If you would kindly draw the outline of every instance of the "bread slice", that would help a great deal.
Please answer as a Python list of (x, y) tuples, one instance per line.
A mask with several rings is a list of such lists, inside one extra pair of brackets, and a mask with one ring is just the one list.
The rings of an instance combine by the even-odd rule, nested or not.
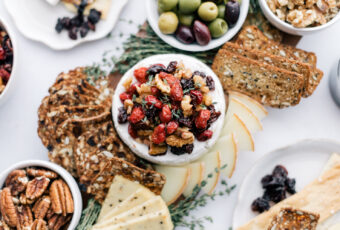
[(215, 58), (212, 68), (220, 79), (225, 90), (229, 90), (238, 91), (252, 97), (265, 105), (278, 108), (286, 107), (298, 104), (301, 98), (301, 93), (303, 89), (304, 79), (302, 75), (275, 67), (264, 63), (259, 62), (228, 51), (221, 48)]
[(293, 72), (295, 72), (304, 76), (304, 85), (302, 97), (309, 97), (308, 87), (310, 80), (311, 82), (312, 74), (311, 67), (307, 64), (298, 61), (285, 58), (262, 52), (263, 51), (256, 51), (245, 48), (238, 45), (234, 43), (229, 42), (224, 45), (223, 49), (227, 50), (230, 52), (236, 53), (245, 57), (258, 61), (263, 62), (267, 64)]

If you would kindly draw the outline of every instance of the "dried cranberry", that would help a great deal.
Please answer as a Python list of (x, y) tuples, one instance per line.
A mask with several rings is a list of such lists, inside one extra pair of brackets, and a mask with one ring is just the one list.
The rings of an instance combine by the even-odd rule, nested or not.
[(205, 76), (207, 75), (203, 72), (199, 71), (193, 71), (195, 72), (191, 75), (196, 76), (201, 76), (203, 78), (207, 77)]
[(204, 131), (197, 136), (198, 141), (206, 141), (212, 137), (213, 133), (214, 132), (210, 130), (206, 130)]
[(201, 91), (197, 90), (191, 90), (190, 92), (190, 96), (192, 100), (191, 104), (192, 103), (195, 106), (200, 105), (202, 103), (203, 99), (203, 95)]
[(88, 28), (93, 31), (95, 31), (96, 27), (95, 24), (94, 24), (89, 21), (86, 22)]
[(166, 81), (169, 85), (171, 88), (175, 83), (179, 83), (179, 81), (174, 75), (163, 72), (160, 72), (159, 75), (160, 78)]
[(176, 131), (179, 126), (178, 122), (174, 121), (172, 121), (168, 123), (166, 128), (167, 132), (167, 134), (172, 134)]
[(142, 120), (145, 116), (143, 111), (141, 107), (134, 107), (129, 118), (128, 119), (131, 123), (135, 124)]
[(174, 73), (176, 70), (178, 64), (177, 61), (173, 61), (171, 62), (170, 62), (166, 69), (167, 72), (170, 73)]
[(155, 96), (158, 96), (160, 93), (159, 89), (155, 86), (152, 86), (151, 89), (151, 94)]
[(137, 91), (137, 87), (140, 87), (141, 85), (141, 83), (137, 82), (139, 83), (134, 83), (129, 87), (128, 92), (128, 93), (133, 94)]
[(147, 68), (145, 67), (141, 67), (141, 68), (134, 70), (134, 75), (136, 78), (140, 83), (144, 83), (147, 82), (147, 78), (146, 80), (147, 74)]
[(136, 130), (135, 130), (131, 124), (129, 124), (128, 127), (128, 132), (133, 139), (134, 137), (134, 139), (138, 137)]
[(211, 116), (208, 122), (209, 125), (213, 124), (220, 116), (221, 114), (221, 112), (211, 112)]
[(153, 120), (153, 122), (158, 115), (158, 109), (155, 107), (150, 108), (152, 107), (148, 108), (145, 112), (146, 117), (150, 120)]
[(176, 82), (171, 88), (170, 94), (172, 99), (175, 101), (182, 101), (183, 97), (183, 91), (181, 86), (179, 82)]
[(163, 106), (161, 101), (156, 98), (156, 97), (152, 95), (147, 95), (145, 98), (146, 103), (147, 101), (147, 105), (152, 106), (153, 106), (159, 109), (163, 107), (161, 106)]
[(195, 119), (195, 124), (198, 129), (205, 129), (207, 127), (207, 123), (210, 118), (211, 113), (210, 111), (205, 109), (206, 110), (200, 110), (198, 115)]
[(80, 35), (82, 38), (86, 37), (87, 33), (88, 35), (89, 29), (87, 26), (83, 26), (81, 27), (80, 27), (79, 31), (80, 29)]
[(0, 69), (0, 76), (5, 83), (7, 83), (8, 82), (10, 77), (10, 73), (9, 73), (4, 69)]
[(63, 17), (60, 21), (61, 25), (62, 23), (63, 28), (68, 30), (69, 29), (72, 27), (71, 22), (71, 18), (67, 17)]
[(166, 135), (165, 124), (161, 124), (159, 125), (155, 128), (151, 137), (152, 142), (155, 144), (160, 144), (164, 142), (166, 138)]
[(268, 175), (264, 176), (261, 180), (261, 183), (263, 188), (266, 188), (268, 185), (273, 179), (272, 175)]
[(132, 99), (132, 98), (131, 94), (124, 92), (120, 94), (120, 100), (123, 102), (128, 99)]
[(125, 107), (121, 107), (120, 109), (119, 107), (118, 122), (121, 124), (123, 124), (127, 122), (128, 120), (128, 116), (127, 111), (123, 108)]
[(296, 181), (295, 179), (287, 178), (285, 182), (286, 189), (288, 193), (293, 194), (297, 193), (296, 192), (295, 185), (296, 185)]
[(83, 24), (84, 20), (83, 16), (79, 15), (74, 16), (72, 19), (71, 17), (70, 24), (71, 22), (71, 27), (79, 27)]
[(285, 186), (285, 179), (280, 177), (273, 177), (271, 181), (268, 182), (264, 188), (266, 189), (279, 188), (284, 188)]
[(178, 122), (182, 125), (186, 127), (191, 128), (193, 127), (193, 123), (192, 119), (188, 118), (186, 118), (182, 117), (178, 119)]
[(187, 93), (191, 92), (189, 91), (195, 88), (195, 86), (194, 82), (192, 78), (188, 79), (186, 79), (182, 78), (180, 82), (181, 82), (181, 85), (184, 91), (185, 89), (186, 93)]
[(68, 32), (68, 34), (69, 38), (73, 40), (77, 40), (78, 36), (77, 37), (78, 29), (77, 27), (72, 27)]
[(206, 77), (206, 85), (209, 89), (210, 90), (215, 90), (215, 83), (212, 77), (211, 76), (207, 76), (209, 77)]
[(251, 208), (253, 211), (261, 213), (270, 209), (270, 206), (269, 201), (260, 197), (255, 200), (254, 201), (251, 206)]
[(283, 200), (286, 199), (286, 192), (284, 187), (277, 187), (279, 188), (267, 189), (265, 192), (263, 196), (265, 198), (268, 200), (275, 202), (273, 203), (278, 203)]
[(194, 149), (194, 145), (192, 144), (188, 144), (186, 145), (181, 146), (183, 147), (179, 147), (171, 146), (171, 152), (176, 155), (182, 155), (188, 153), (188, 154), (192, 153), (193, 149)]
[(166, 67), (162, 64), (155, 64), (151, 66), (150, 66), (147, 71), (148, 75), (155, 75), (163, 71), (164, 72), (166, 72)]
[(275, 177), (280, 177), (287, 178), (288, 174), (288, 173), (287, 169), (283, 166), (281, 165), (277, 165), (274, 169), (272, 175)]
[(88, 19), (91, 23), (95, 24), (99, 22), (102, 14), (101, 12), (96, 10), (97, 9), (91, 9), (89, 14)]
[(163, 106), (162, 109), (162, 110), (159, 116), (161, 121), (161, 122), (166, 123), (170, 122), (172, 118), (172, 113), (169, 106), (167, 104)]
[(0, 46), (0, 60), (5, 60), (6, 56), (5, 50)]

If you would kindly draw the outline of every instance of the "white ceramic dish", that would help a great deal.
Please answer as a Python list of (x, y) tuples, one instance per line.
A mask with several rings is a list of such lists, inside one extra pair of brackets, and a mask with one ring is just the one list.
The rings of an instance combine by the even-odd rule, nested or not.
[(197, 52), (209, 50), (216, 48), (222, 45), (233, 38), (241, 28), (247, 16), (249, 7), (249, 0), (242, 0), (239, 19), (237, 23), (233, 27), (229, 29), (227, 33), (221, 37), (216, 39), (212, 39), (209, 44), (205, 46), (201, 46), (196, 43), (192, 44), (186, 44), (182, 43), (176, 39), (174, 35), (166, 35), (161, 32), (158, 27), (158, 20), (159, 16), (157, 4), (157, 0), (146, 0), (146, 4), (147, 18), (150, 25), (155, 32), (163, 41), (176, 48), (182, 50), (194, 52)]
[[(325, 164), (333, 153), (336, 152), (340, 153), (340, 143), (327, 140), (305, 140), (289, 146), (281, 148), (267, 154), (255, 163), (245, 178), (240, 188), (237, 205), (236, 206), (233, 217), (233, 229), (236, 229), (249, 221), (257, 215), (250, 209), (252, 201), (263, 194), (263, 190), (260, 183), (262, 177), (271, 173), (275, 166), (279, 164), (284, 165), (287, 169), (289, 173), (289, 177), (295, 178), (297, 183), (296, 186), (297, 191), (299, 191), (305, 186), (320, 175)], [(332, 221), (336, 221), (332, 217)]]
[(303, 28), (299, 28), (295, 27), (290, 24), (279, 19), (270, 9), (266, 1), (267, 0), (259, 0), (259, 4), (261, 8), (263, 13), (268, 20), (270, 22), (279, 29), (289, 34), (296, 35), (302, 35), (300, 36), (312, 34), (316, 32), (320, 31), (329, 27), (339, 20), (340, 18), (340, 13), (339, 13), (331, 20), (325, 24), (320, 26), (314, 27)]
[(96, 31), (90, 31), (85, 38), (78, 37), (78, 40), (71, 40), (68, 36), (66, 30), (59, 34), (55, 30), (55, 26), (59, 17), (70, 16), (70, 17), (75, 16), (65, 8), (61, 2), (56, 6), (52, 6), (44, 0), (5, 0), (5, 5), (9, 13), (13, 19), (19, 31), (28, 38), (43, 43), (53, 49), (58, 50), (63, 50), (70, 49), (82, 43), (100, 39), (108, 35), (112, 30), (118, 20), (121, 11), (128, 1), (129, 0), (112, 0), (114, 4), (112, 3), (108, 16), (106, 20), (101, 20), (96, 26)]
[[(188, 56), (175, 54), (167, 54), (165, 55), (158, 55), (152, 56), (141, 61), (124, 74), (124, 75), (118, 84), (113, 97), (113, 102), (112, 111), (114, 124), (118, 133), (121, 138), (138, 156), (154, 163), (168, 165), (182, 165), (196, 160), (208, 152), (209, 148), (212, 147), (217, 140), (222, 129), (225, 115), (224, 111), (226, 110), (224, 92), (221, 84), (218, 78), (210, 68), (199, 60)], [(194, 145), (194, 149), (192, 153), (178, 156), (170, 152), (170, 149), (165, 155), (159, 156), (150, 156), (148, 153), (148, 146), (144, 144), (139, 143), (132, 139), (128, 133), (128, 124), (119, 124), (117, 116), (118, 114), (118, 109), (123, 105), (119, 98), (120, 93), (125, 92), (123, 84), (129, 77), (133, 76), (133, 71), (138, 68), (148, 66), (159, 63), (163, 64), (167, 66), (170, 61), (183, 61), (186, 68), (190, 68), (193, 71), (202, 71), (211, 76), (215, 82), (215, 91), (210, 92), (214, 102), (218, 103), (214, 105), (217, 112), (218, 111), (222, 111), (221, 115), (217, 121), (213, 123), (210, 129), (214, 132), (213, 137), (209, 140), (205, 142), (199, 142), (195, 139)]]
[(16, 169), (21, 169), (34, 166), (45, 168), (53, 171), (57, 173), (68, 185), (71, 191), (73, 197), (74, 203), (74, 212), (72, 218), (72, 219), (69, 225), (68, 230), (74, 230), (76, 227), (80, 219), (82, 210), (82, 197), (80, 191), (76, 182), (74, 179), (66, 170), (59, 166), (53, 163), (47, 161), (37, 160), (29, 160), (25, 161), (22, 161), (15, 164), (11, 166), (4, 171), (0, 174), (0, 183), (1, 187), (2, 187), (9, 173)]
[(0, 95), (0, 105), (4, 103), (8, 98), (13, 91), (14, 91), (15, 83), (17, 77), (18, 59), (18, 49), (16, 37), (14, 35), (11, 28), (9, 27), (7, 22), (0, 14), (0, 26), (1, 26), (5, 29), (9, 36), (10, 37), (13, 49), (13, 59), (12, 70), (10, 78), (4, 90)]

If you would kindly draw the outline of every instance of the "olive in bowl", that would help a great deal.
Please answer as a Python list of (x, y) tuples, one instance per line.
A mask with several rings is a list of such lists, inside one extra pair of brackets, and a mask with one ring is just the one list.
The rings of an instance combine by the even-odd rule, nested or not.
[(176, 32), (176, 38), (183, 43), (188, 44), (194, 43), (195, 39), (192, 29), (189, 27), (184, 25), (180, 25)]
[(208, 28), (211, 33), (211, 35), (213, 38), (217, 38), (220, 37), (228, 31), (228, 25), (226, 21), (220, 18), (218, 18), (213, 21), (213, 22), (210, 23)]
[(176, 31), (178, 24), (178, 19), (176, 14), (172, 12), (165, 12), (167, 13), (162, 13), (159, 19), (159, 24), (158, 22), (159, 28), (162, 32), (162, 33), (167, 34), (172, 34)]

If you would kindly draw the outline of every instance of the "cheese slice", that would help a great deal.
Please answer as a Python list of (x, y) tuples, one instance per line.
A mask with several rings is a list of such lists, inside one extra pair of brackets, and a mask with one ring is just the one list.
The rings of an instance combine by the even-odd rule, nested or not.
[(141, 216), (145, 216), (149, 214), (155, 213), (158, 211), (166, 210), (167, 208), (166, 204), (160, 196), (156, 196), (152, 198), (153, 199), (147, 201), (140, 205), (133, 208), (126, 212), (119, 214), (121, 215), (114, 216), (107, 220), (107, 219), (95, 225), (92, 229), (93, 230), (99, 230), (102, 228), (113, 226), (119, 224), (125, 223), (133, 219), (137, 218)]
[(173, 230), (174, 228), (170, 216), (169, 211), (166, 207), (166, 209), (158, 212), (139, 217), (125, 223), (123, 223), (113, 226), (100, 229), (101, 230)]
[[(88, 15), (91, 9), (93, 9), (93, 8), (101, 12), (102, 14), (101, 18), (104, 19), (106, 19), (108, 15), (108, 13), (111, 7), (111, 3), (112, 1), (116, 2), (118, 0), (96, 0), (86, 6), (84, 13), (86, 15)], [(68, 10), (74, 13), (78, 12), (77, 11), (77, 9), (74, 3), (66, 2), (64, 1), (63, 3)]]
[(129, 197), (119, 204), (108, 213), (100, 219), (99, 220), (100, 223), (109, 220), (115, 216), (120, 215), (120, 214), (129, 210), (155, 197), (155, 194), (153, 193), (149, 190), (145, 188), (140, 188), (134, 193), (129, 196)]
[(136, 191), (141, 188), (146, 188), (138, 183), (139, 182), (134, 182), (124, 178), (124, 177), (117, 175), (114, 179), (110, 187), (107, 195), (102, 207), (98, 220), (99, 221), (106, 215), (115, 207), (125, 200), (127, 198)]

